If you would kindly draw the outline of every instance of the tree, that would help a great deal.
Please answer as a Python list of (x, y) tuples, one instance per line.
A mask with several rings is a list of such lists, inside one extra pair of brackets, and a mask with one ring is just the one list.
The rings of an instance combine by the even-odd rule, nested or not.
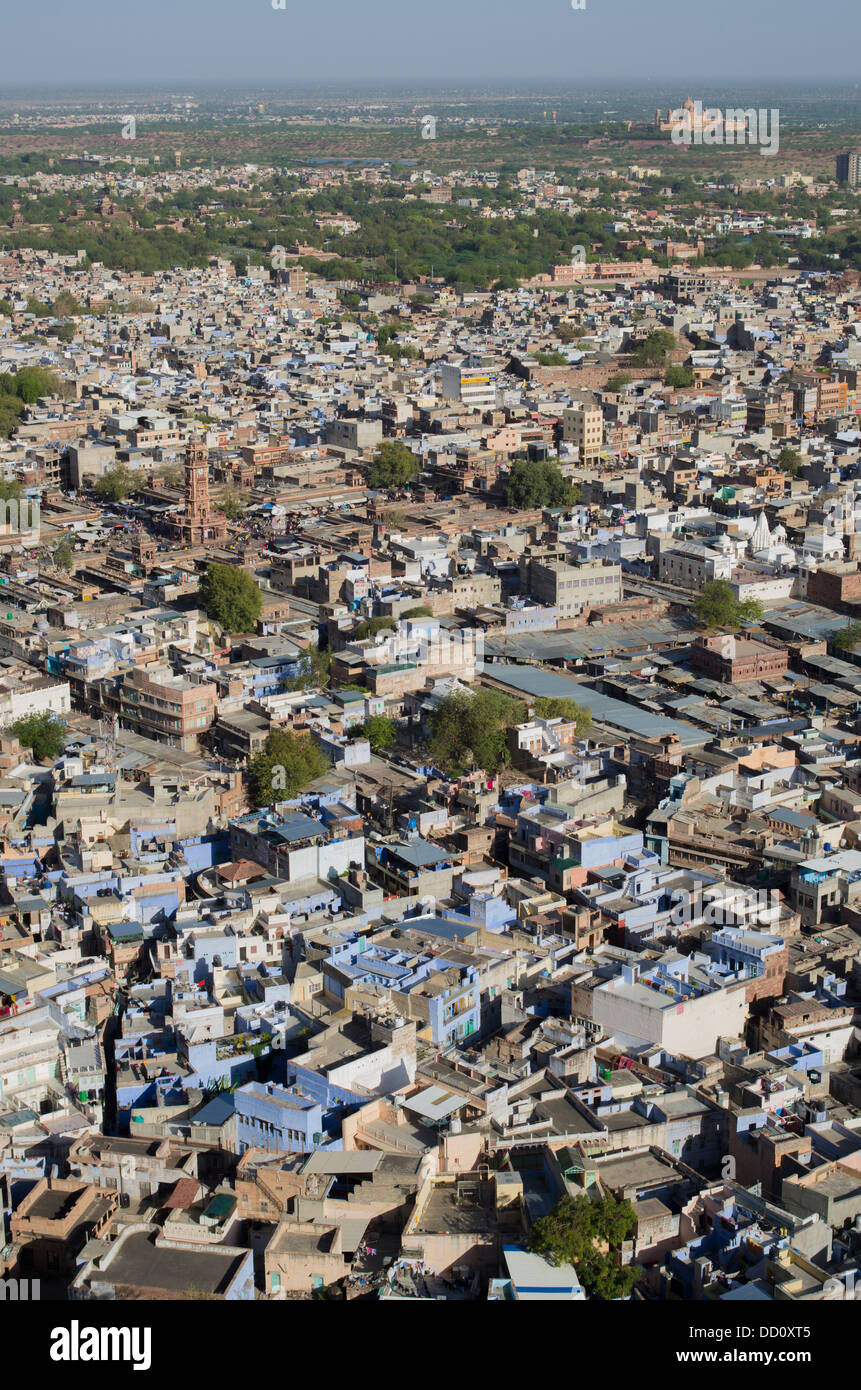
[(456, 772), (475, 765), (494, 775), (511, 760), (507, 738), (507, 728), (524, 721), (525, 709), (522, 703), (500, 691), (486, 690), (475, 692), (463, 690), (454, 692), (442, 700), (430, 717), (430, 731), (429, 750), (433, 760)]
[(308, 673), (312, 685), (323, 687), (329, 683), (332, 658), (331, 650), (311, 645), (307, 650)]
[(159, 471), (159, 475), (168, 487), (183, 487), (185, 480), (185, 469), (180, 463), (172, 462), (164, 465)]
[(204, 611), (228, 633), (245, 632), (253, 630), (262, 609), (262, 594), (253, 576), (237, 566), (212, 563), (207, 568), (199, 587), (199, 602)]
[(63, 569), (68, 572), (72, 570), (74, 561), (72, 549), (67, 540), (63, 539), (58, 543), (53, 552), (53, 561), (56, 566)]
[(780, 450), (777, 459), (777, 467), (791, 477), (799, 477), (804, 460), (799, 452), (789, 447), (785, 447)]
[(4, 298), (0, 298), (0, 316), (12, 318), (14, 313), (14, 309), (12, 303), (8, 300)]
[(95, 484), (95, 491), (99, 497), (114, 502), (121, 501), (132, 493), (137, 485), (133, 472), (124, 464), (118, 463), (105, 471)]
[(396, 741), (396, 728), (393, 721), (382, 715), (375, 715), (369, 717), (362, 728), (361, 732), (368, 741), (373, 752), (378, 752), (393, 745)]
[(35, 761), (39, 762), (46, 758), (55, 759), (62, 753), (65, 745), (66, 725), (53, 712), (46, 711), (23, 716), (12, 723), (6, 731), (16, 737), (22, 746), (31, 750)]
[(381, 443), (368, 473), (368, 483), (371, 488), (401, 488), (410, 485), (419, 474), (419, 466), (414, 454), (407, 446), (396, 440), (388, 440)]
[(153, 301), (141, 296), (132, 295), (127, 301), (115, 305), (116, 312), (123, 315), (128, 314), (132, 315), (137, 314), (153, 313), (156, 309), (156, 305)]
[(54, 374), (36, 366), (22, 368), (12, 379), (14, 393), (27, 404), (31, 404), (41, 397), (56, 394), (59, 389), (59, 383), (57, 378)]
[(426, 617), (433, 617), (433, 610), (429, 607), (424, 605), (420, 605), (404, 611), (400, 616), (402, 619), (406, 619)]
[(536, 360), (540, 366), (563, 366), (568, 365), (568, 359), (564, 354), (558, 351), (540, 351), (536, 353)]
[(17, 425), (24, 408), (23, 402), (17, 397), (4, 393), (0, 393), (0, 437), (9, 437)]
[(246, 503), (238, 490), (234, 488), (226, 488), (216, 506), (218, 510), (222, 512), (229, 520), (237, 520), (244, 516), (246, 509)]
[(857, 621), (851, 621), (832, 638), (832, 644), (835, 649), (841, 651), (852, 651), (861, 641), (861, 624)]
[(26, 312), (40, 318), (52, 316), (52, 309), (50, 305), (40, 300), (35, 296), (30, 296), (27, 301)]
[(621, 372), (615, 374), (609, 378), (604, 388), (607, 392), (618, 393), (633, 380), (628, 373)]
[(69, 318), (84, 314), (84, 309), (71, 291), (63, 290), (56, 296), (51, 307), (52, 314), (58, 318)]
[(573, 1266), (585, 1291), (595, 1297), (607, 1300), (628, 1298), (643, 1271), (636, 1265), (621, 1266), (619, 1255), (622, 1244), (630, 1236), (636, 1225), (637, 1217), (630, 1201), (619, 1201), (610, 1194), (596, 1201), (585, 1192), (573, 1197), (564, 1195), (549, 1214), (535, 1221), (528, 1240), (528, 1249), (545, 1256), (554, 1265), (569, 1264)]
[(642, 366), (656, 366), (663, 365), (668, 352), (675, 348), (676, 342), (674, 334), (668, 330), (662, 329), (656, 329), (651, 332), (633, 348), (631, 356), (633, 362)]
[(401, 344), (393, 341), (389, 341), (381, 345), (380, 350), (382, 354), (387, 356), (396, 361), (403, 359), (414, 359), (420, 357), (419, 349), (412, 345), (408, 344)]
[(566, 344), (580, 339), (586, 335), (587, 331), (583, 326), (562, 322), (555, 327), (555, 335), (559, 341)]
[(68, 343), (74, 340), (76, 331), (74, 323), (69, 320), (59, 325), (56, 334), (57, 340), (62, 343)]
[(536, 714), (543, 718), (548, 719), (559, 717), (575, 722), (577, 735), (586, 734), (592, 727), (592, 715), (588, 707), (582, 706), (572, 699), (563, 697), (541, 697), (535, 701)]
[(302, 657), (300, 674), (286, 682), (285, 689), (298, 691), (305, 690), (310, 687), (317, 688), (325, 687), (329, 683), (332, 654), (330, 650), (309, 645), (305, 650)]
[(761, 620), (763, 615), (762, 605), (755, 599), (741, 601), (737, 600), (729, 583), (723, 580), (714, 580), (706, 583), (694, 602), (694, 609), (699, 625), (704, 628), (713, 627), (738, 628), (745, 622), (756, 622)]
[(681, 364), (670, 364), (667, 368), (664, 377), (664, 384), (673, 388), (690, 387), (693, 383), (693, 371), (688, 367)]
[(252, 758), (249, 769), (253, 796), (257, 806), (269, 806), (275, 802), (293, 799), (313, 781), (327, 771), (330, 764), (310, 735), (282, 729), (269, 734), (260, 752)]
[(380, 616), (361, 621), (355, 629), (354, 636), (358, 641), (375, 636), (379, 631), (396, 630), (396, 619)]
[(21, 485), (16, 479), (2, 478), (0, 481), (0, 501), (4, 502), (10, 500), (19, 500), (23, 494), (23, 490)]
[(572, 506), (579, 498), (577, 491), (568, 480), (564, 478), (557, 464), (549, 460), (530, 461), (526, 460), (515, 460), (512, 465), (505, 486), (505, 499), (508, 506), (525, 509)]

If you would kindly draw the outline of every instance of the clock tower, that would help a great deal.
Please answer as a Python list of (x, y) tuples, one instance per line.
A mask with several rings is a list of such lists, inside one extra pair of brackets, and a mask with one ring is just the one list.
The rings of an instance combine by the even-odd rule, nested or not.
[(206, 540), (223, 541), (227, 533), (227, 520), (219, 513), (212, 514), (209, 493), (209, 475), (208, 452), (206, 445), (200, 440), (192, 439), (187, 443), (185, 459), (185, 514), (180, 526), (180, 536), (186, 543), (199, 544)]

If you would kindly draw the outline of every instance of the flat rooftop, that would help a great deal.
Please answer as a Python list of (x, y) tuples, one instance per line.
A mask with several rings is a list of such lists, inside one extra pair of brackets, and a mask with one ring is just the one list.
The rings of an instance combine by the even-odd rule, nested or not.
[(624, 1110), (617, 1112), (609, 1112), (605, 1114), (600, 1114), (598, 1118), (610, 1132), (636, 1127), (645, 1127), (651, 1124), (652, 1122), (634, 1110)]
[(419, 1218), (411, 1230), (416, 1233), (437, 1234), (495, 1234), (498, 1229), (496, 1214), (492, 1207), (485, 1206), (477, 1202), (458, 1206), (454, 1184), (433, 1185)]
[(836, 1170), (821, 1178), (817, 1177), (814, 1183), (804, 1183), (805, 1187), (818, 1193), (823, 1193), (836, 1200), (845, 1200), (851, 1197), (856, 1197), (861, 1189), (861, 1175), (851, 1174), (845, 1171)]
[(39, 1195), (26, 1212), (27, 1218), (42, 1221), (59, 1221), (66, 1218), (88, 1189), (86, 1184), (73, 1190), (47, 1189)]
[(157, 1245), (151, 1231), (135, 1232), (124, 1241), (106, 1267), (95, 1272), (93, 1276), (98, 1282), (178, 1293), (191, 1291), (214, 1294), (223, 1293), (237, 1273), (246, 1253), (238, 1254), (228, 1250), (213, 1248), (198, 1251)]
[(659, 1181), (673, 1181), (676, 1177), (674, 1170), (649, 1152), (628, 1153), (601, 1161), (598, 1166), (598, 1173), (604, 1185), (612, 1189), (632, 1187), (644, 1187)]

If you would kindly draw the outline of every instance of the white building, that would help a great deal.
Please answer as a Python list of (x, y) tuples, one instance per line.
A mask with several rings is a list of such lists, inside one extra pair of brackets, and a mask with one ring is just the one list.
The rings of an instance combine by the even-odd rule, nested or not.
[(592, 996), (592, 1018), (622, 1046), (647, 1041), (660, 1045), (672, 1054), (697, 1058), (715, 1053), (719, 1038), (743, 1036), (747, 1015), (744, 983), (724, 988), (687, 989), (683, 981), (655, 984), (636, 978), (634, 969), (626, 967), (621, 974), (595, 989)]
[(475, 410), (488, 410), (496, 407), (498, 395), (495, 377), (492, 373), (480, 368), (443, 364), (441, 371), (441, 389), (443, 398), (447, 400), (459, 401), (469, 408)]

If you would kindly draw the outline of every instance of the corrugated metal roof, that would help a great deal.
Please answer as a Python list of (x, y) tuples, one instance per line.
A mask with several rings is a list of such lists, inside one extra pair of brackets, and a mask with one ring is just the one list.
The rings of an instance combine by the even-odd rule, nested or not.
[(573, 659), (601, 653), (630, 652), (690, 643), (691, 635), (688, 625), (667, 619), (649, 623), (611, 624), (564, 631), (552, 631), (488, 637), (485, 642), (485, 650), (489, 655), (534, 660)]
[(448, 857), (445, 851), (440, 849), (421, 839), (417, 839), (410, 842), (389, 846), (390, 851), (393, 855), (416, 868), (428, 867), (444, 860)]
[(219, 1126), (225, 1123), (233, 1114), (235, 1107), (235, 1103), (233, 1095), (216, 1096), (191, 1117), (191, 1123), (196, 1125)]
[(655, 738), (675, 733), (684, 746), (700, 746), (712, 737), (711, 732), (697, 729), (691, 724), (645, 711), (635, 706), (602, 694), (568, 676), (538, 668), (495, 663), (484, 668), (485, 674), (524, 694), (539, 698), (569, 698), (588, 708), (596, 722), (638, 737)]

